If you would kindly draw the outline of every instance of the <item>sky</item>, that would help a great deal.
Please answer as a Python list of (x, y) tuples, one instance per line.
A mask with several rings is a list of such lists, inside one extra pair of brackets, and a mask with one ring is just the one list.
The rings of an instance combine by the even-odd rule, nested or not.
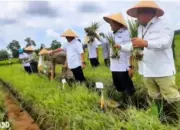
[[(70, 28), (74, 30), (79, 36), (82, 41), (84, 38), (85, 34), (83, 29), (88, 26), (93, 22), (99, 22), (101, 26), (100, 27), (99, 31), (105, 32), (105, 33), (110, 31), (109, 25), (103, 20), (103, 16), (109, 15), (115, 13), (122, 12), (125, 19), (129, 18), (126, 12), (126, 11), (133, 6), (139, 1), (137, 0), (59, 0), (53, 1), (55, 0), (47, 1), (24, 1), (20, 0), (8, 1), (9, 0), (3, 1), (0, 0), (0, 49), (6, 49), (7, 45), (13, 40), (19, 41), (21, 47), (25, 47), (26, 43), (24, 40), (27, 37), (29, 37), (35, 41), (37, 45), (36, 48), (39, 48), (41, 43), (44, 43), (48, 48), (53, 40), (57, 40), (61, 42), (61, 43), (65, 43), (67, 41), (59, 36), (66, 30)], [(155, 2), (165, 11), (165, 15), (162, 17), (172, 28), (174, 30), (180, 29), (180, 0), (159, 0)]]

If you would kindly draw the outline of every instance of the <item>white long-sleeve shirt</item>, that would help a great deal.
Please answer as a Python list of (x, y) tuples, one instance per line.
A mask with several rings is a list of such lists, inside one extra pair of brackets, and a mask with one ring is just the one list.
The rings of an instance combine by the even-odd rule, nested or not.
[(96, 38), (92, 43), (88, 43), (88, 52), (90, 60), (92, 58), (97, 58), (97, 53), (98, 45), (98, 41)]
[[(131, 53), (132, 52), (124, 52), (120, 51), (119, 53), (120, 57), (119, 59), (114, 59), (110, 58), (110, 69), (113, 72), (124, 72), (128, 70), (129, 68), (129, 60)], [(128, 30), (124, 28), (122, 28), (119, 30), (114, 34), (113, 33), (115, 40), (116, 44), (118, 44), (123, 45), (128, 43), (125, 41), (130, 41), (130, 35)], [(112, 49), (110, 46), (110, 56), (111, 58), (112, 53)], [(101, 40), (101, 42), (109, 42), (106, 40)]]
[[(139, 26), (138, 31), (138, 37), (141, 38), (142, 38), (142, 33), (145, 34), (144, 33), (147, 29), (149, 26), (149, 28), (145, 36), (144, 36), (144, 40), (147, 40), (148, 42), (148, 46), (146, 49), (145, 47), (143, 53), (144, 55), (142, 61), (139, 62), (139, 73), (143, 75), (145, 77), (161, 77), (174, 75), (176, 73), (175, 68), (172, 49), (172, 44), (174, 33), (160, 18), (155, 17), (147, 24), (146, 28), (141, 25)], [(132, 43), (130, 43), (123, 46), (121, 46), (121, 51), (123, 51), (127, 52), (133, 50)]]

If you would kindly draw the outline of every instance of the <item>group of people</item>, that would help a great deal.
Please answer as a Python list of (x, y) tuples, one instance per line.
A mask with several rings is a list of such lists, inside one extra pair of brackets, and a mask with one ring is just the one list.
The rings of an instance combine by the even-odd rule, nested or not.
[(35, 52), (35, 49), (31, 46), (29, 46), (24, 49), (20, 48), (18, 51), (19, 53), (19, 58), (23, 64), (24, 68), (24, 70), (30, 74), (33, 73), (38, 73), (38, 61), (37, 63), (38, 58)]
[[(148, 91), (149, 96), (154, 100), (158, 108), (158, 112), (159, 118), (162, 123), (167, 123), (178, 122), (180, 115), (180, 94), (176, 85), (175, 80), (175, 68), (172, 49), (172, 44), (174, 33), (165, 23), (163, 19), (159, 18), (164, 15), (164, 11), (153, 1), (140, 1), (133, 7), (127, 10), (127, 14), (132, 17), (137, 19), (139, 24), (138, 31), (138, 37), (131, 38), (127, 25), (121, 13), (113, 14), (112, 15), (103, 17), (103, 18), (111, 27), (113, 36), (116, 44), (113, 47), (119, 49), (119, 58), (115, 58), (111, 57), (112, 54), (112, 46), (110, 46), (107, 40), (102, 33), (92, 42), (88, 43), (88, 54), (92, 67), (96, 67), (99, 66), (98, 55), (98, 46), (97, 42), (101, 43), (103, 47), (104, 56), (105, 64), (110, 67), (112, 73), (112, 77), (113, 83), (115, 87), (118, 91), (123, 93), (131, 97), (135, 92), (135, 88), (131, 79), (133, 75), (134, 70), (134, 66), (132, 60), (132, 53), (134, 49), (139, 48), (142, 50), (143, 54), (142, 60), (138, 61), (139, 74), (143, 76), (144, 84)], [(72, 72), (76, 80), (80, 82), (85, 82), (86, 80), (83, 71), (86, 65), (84, 51), (81, 43), (78, 39), (78, 35), (70, 29), (66, 31), (60, 36), (66, 38), (68, 43), (63, 48), (57, 48), (59, 49), (49, 51), (49, 54), (53, 54), (62, 51), (66, 51), (66, 61), (63, 67), (69, 68)], [(108, 63), (110, 58), (110, 64)]]

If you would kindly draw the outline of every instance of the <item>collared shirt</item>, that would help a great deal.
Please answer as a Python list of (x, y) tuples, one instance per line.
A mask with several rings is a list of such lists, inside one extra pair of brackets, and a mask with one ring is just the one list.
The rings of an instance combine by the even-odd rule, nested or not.
[(67, 56), (67, 60), (68, 68), (73, 69), (78, 67), (82, 65), (81, 54), (84, 53), (82, 45), (82, 43), (81, 43), (76, 39), (72, 40), (69, 44), (69, 42), (65, 45), (63, 49), (66, 51)]
[[(132, 52), (120, 52), (122, 51), (119, 52), (120, 58), (118, 59), (114, 59), (110, 58), (110, 70), (113, 72), (123, 72), (128, 70), (129, 68), (129, 60), (131, 53)], [(130, 35), (128, 30), (124, 28), (121, 28), (121, 29), (117, 31), (117, 32), (113, 34), (115, 39), (116, 44), (118, 44), (122, 45), (128, 43), (125, 41), (130, 41)], [(112, 49), (110, 46), (110, 57), (112, 54)], [(106, 40), (101, 40), (101, 42), (108, 42), (107, 40), (105, 41)]]
[(97, 58), (97, 51), (98, 45), (98, 41), (96, 38), (92, 43), (88, 43), (88, 50), (89, 58)]
[[(176, 73), (175, 68), (172, 50), (172, 44), (174, 33), (160, 18), (155, 17), (146, 25), (148, 26), (144, 27), (141, 25), (139, 26), (138, 31), (138, 37), (141, 38), (143, 34), (149, 26), (149, 28), (147, 32), (144, 37), (145, 38), (143, 39), (148, 41), (148, 46), (146, 49), (145, 47), (143, 53), (144, 55), (142, 61), (139, 62), (139, 73), (143, 75), (145, 77), (162, 77), (174, 75)], [(126, 45), (121, 47), (121, 50), (126, 52), (132, 50), (132, 43), (130, 43)], [(142, 31), (143, 29), (143, 33)]]
[(22, 60), (23, 66), (26, 66), (24, 67), (29, 66), (31, 65), (29, 64), (31, 63), (27, 62), (24, 61), (28, 60), (29, 57), (28, 54), (23, 52), (24, 53), (19, 54), (19, 59)]
[(110, 56), (109, 52), (110, 50), (110, 46), (108, 42), (106, 42), (106, 39), (101, 37), (100, 40), (102, 44), (101, 43), (103, 54), (104, 59), (108, 59)]

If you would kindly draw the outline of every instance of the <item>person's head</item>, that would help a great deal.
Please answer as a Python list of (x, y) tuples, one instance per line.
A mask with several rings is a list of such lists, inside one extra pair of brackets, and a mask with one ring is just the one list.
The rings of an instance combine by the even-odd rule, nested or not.
[(110, 24), (112, 31), (117, 31), (125, 26), (123, 26), (123, 25), (115, 21), (111, 20), (109, 24)]
[(76, 37), (66, 37), (67, 41), (70, 42)]
[(138, 16), (137, 17), (138, 21), (141, 25), (145, 25), (144, 26), (148, 24), (148, 23), (152, 18), (156, 16), (156, 10), (151, 8), (140, 8), (137, 10)]
[(117, 31), (122, 28), (126, 27), (126, 23), (124, 18), (122, 14), (123, 13), (115, 13), (117, 14), (113, 14), (108, 16), (103, 17), (103, 18), (106, 22), (110, 24), (112, 31), (116, 32)]

